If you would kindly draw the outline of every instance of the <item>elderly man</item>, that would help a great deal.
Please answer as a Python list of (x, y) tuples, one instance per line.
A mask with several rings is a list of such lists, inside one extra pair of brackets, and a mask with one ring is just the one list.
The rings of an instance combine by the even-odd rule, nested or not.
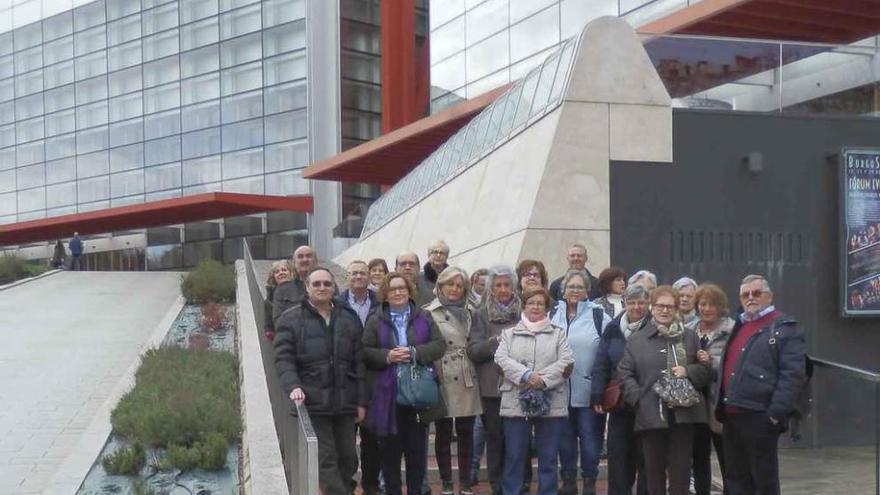
[(789, 418), (795, 410), (796, 401), (806, 380), (805, 336), (793, 318), (777, 310), (773, 304), (773, 294), (767, 279), (760, 275), (747, 275), (740, 286), (740, 301), (744, 311), (734, 326), (721, 360), (722, 373), (717, 385), (715, 416), (724, 423), (723, 438), (725, 462), (725, 484), (729, 495), (775, 495), (780, 493), (777, 452), (778, 437), (787, 427)]
[(357, 470), (355, 426), (364, 419), (367, 402), (364, 363), (362, 359), (362, 326), (354, 313), (333, 302), (335, 282), (328, 269), (314, 268), (304, 279), (308, 296), (300, 304), (286, 311), (278, 320), (276, 337), (274, 341), (275, 364), (282, 387), (292, 401), (305, 404), (318, 440), (319, 468), (319, 483), (323, 494), (348, 495), (352, 493), (352, 478)]
[(679, 293), (679, 314), (682, 324), (687, 325), (692, 325), (698, 318), (695, 306), (695, 298), (697, 287), (696, 281), (686, 276), (679, 279), (673, 283), (673, 288)]
[[(573, 244), (568, 248), (567, 255), (567, 259), (569, 266), (568, 271), (586, 271), (589, 278), (589, 299), (592, 300), (601, 296), (599, 289), (598, 279), (590, 273), (586, 266), (588, 259), (587, 250), (585, 246), (581, 244)], [(561, 284), (566, 274), (552, 281), (550, 285), (550, 295), (557, 301), (562, 299)]]
[(292, 259), (295, 272), (292, 276), (292, 281), (278, 286), (273, 297), (273, 321), (277, 322), (278, 319), (284, 311), (301, 303), (306, 294), (306, 287), (304, 281), (308, 274), (317, 264), (317, 258), (315, 250), (307, 245), (299, 247), (294, 251)]
[(413, 283), (416, 287), (416, 294), (412, 295), (416, 303), (419, 307), (423, 306), (431, 302), (435, 296), (433, 292), (434, 285), (421, 276), (419, 272), (420, 261), (418, 255), (413, 252), (404, 252), (397, 256), (395, 263), (395, 271), (401, 274)]
[(422, 272), (419, 277), (419, 284), (430, 288), (432, 292), (436, 284), (439, 274), (448, 266), (447, 261), (450, 250), (448, 244), (442, 240), (435, 240), (430, 245), (428, 249), (428, 261), (423, 267)]

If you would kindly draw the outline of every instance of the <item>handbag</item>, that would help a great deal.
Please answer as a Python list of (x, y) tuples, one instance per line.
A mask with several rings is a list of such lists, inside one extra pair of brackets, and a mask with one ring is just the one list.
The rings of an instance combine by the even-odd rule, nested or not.
[[(669, 372), (659, 377), (653, 385), (653, 390), (668, 407), (675, 408), (687, 408), (700, 403), (700, 395), (688, 377), (677, 377), (671, 376), (671, 369)], [(675, 348), (675, 344), (668, 346), (671, 348), (676, 368), (679, 365)]]
[(617, 412), (623, 409), (625, 405), (620, 381), (616, 379), (611, 379), (608, 384), (603, 393), (602, 402), (602, 407), (604, 411), (610, 413)]
[(410, 347), (412, 359), (407, 363), (397, 364), (397, 390), (396, 403), (402, 405), (419, 409), (425, 409), (435, 406), (439, 403), (439, 388), (431, 367), (419, 364), (416, 359), (416, 347)]

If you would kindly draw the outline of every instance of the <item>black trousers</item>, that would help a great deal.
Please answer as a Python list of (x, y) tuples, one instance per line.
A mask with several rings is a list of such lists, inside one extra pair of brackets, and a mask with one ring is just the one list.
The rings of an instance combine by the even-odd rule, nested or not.
[[(645, 466), (645, 473), (649, 495), (688, 495), (693, 439), (693, 429), (691, 424), (674, 424), (667, 428), (647, 430), (640, 432), (641, 443)], [(667, 491), (667, 472), (669, 477)]]
[(773, 424), (764, 412), (750, 412), (739, 414), (727, 414), (723, 432), (723, 442), (725, 461), (725, 485), (730, 495), (776, 495), (780, 494), (778, 459), (778, 440), (783, 427)]
[(355, 436), (355, 418), (353, 414), (343, 415), (321, 416), (317, 415), (310, 417), (318, 440), (319, 472), (319, 484), (323, 493), (327, 495), (350, 495), (352, 491), (352, 479), (357, 470), (358, 465)]
[(500, 398), (492, 398), (482, 397), (482, 404), (484, 413), (482, 417), (486, 447), (487, 466), (488, 478), (492, 487), (493, 493), (500, 493), (501, 489), (501, 481), (503, 477), (504, 451), (504, 440), (503, 421), (499, 415), (500, 409)]
[[(713, 444), (718, 458), (722, 473), (725, 473), (725, 468), (723, 448), (723, 440), (721, 435), (713, 432), (710, 428), (708, 424), (694, 424), (693, 463), (693, 468), (694, 484), (696, 495), (710, 495), (712, 482), (711, 459), (711, 451)], [(728, 491), (725, 484), (725, 495)]]
[(379, 475), (381, 468), (381, 456), (378, 437), (363, 425), (359, 425), (360, 441), (361, 486), (365, 495), (373, 495), (378, 494), (379, 488)]
[(647, 495), (647, 488), (644, 476), (644, 464), (637, 435), (634, 431), (635, 416), (632, 412), (609, 413), (607, 442), (608, 464), (608, 495), (630, 495), (638, 473), (638, 484), (636, 492), (639, 495)]
[(454, 427), (457, 439), (457, 459), (459, 471), (459, 487), (470, 487), (473, 444), (473, 433), (475, 416), (470, 417), (444, 418), (435, 421), (436, 434), (435, 439), (435, 455), (441, 480), (448, 483), (452, 482), (452, 457), (451, 447)]
[(379, 438), (379, 446), (382, 452), (382, 471), (385, 481), (385, 495), (402, 495), (401, 457), (405, 459), (407, 494), (420, 494), (427, 467), (426, 451), (427, 447), (427, 425), (419, 422), (417, 409), (405, 406), (396, 405), (396, 419), (398, 434)]

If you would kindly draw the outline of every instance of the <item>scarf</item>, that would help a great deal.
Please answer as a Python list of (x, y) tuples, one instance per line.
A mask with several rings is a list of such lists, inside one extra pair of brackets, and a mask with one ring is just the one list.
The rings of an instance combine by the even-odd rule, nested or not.
[(472, 289), (471, 289), (468, 295), (468, 300), (471, 305), (476, 308), (480, 305), (482, 299), (482, 295), (477, 293)]
[(525, 313), (522, 313), (521, 318), (521, 322), (525, 328), (534, 333), (535, 332), (542, 330), (551, 324), (549, 318), (545, 315), (543, 319), (536, 322), (532, 322), (526, 317)]
[(668, 326), (662, 325), (654, 320), (654, 323), (657, 328), (660, 335), (666, 338), (667, 342), (667, 370), (670, 372), (668, 376), (672, 376), (671, 369), (676, 366), (676, 356), (678, 361), (678, 365), (683, 366), (687, 364), (686, 351), (682, 337), (684, 333), (685, 328), (679, 321), (675, 321)]
[(645, 319), (645, 317), (635, 322), (629, 322), (627, 314), (624, 312), (621, 317), (620, 323), (620, 327), (624, 335), (625, 339), (627, 339), (640, 328)]
[(469, 311), (467, 308), (467, 301), (465, 297), (463, 297), (456, 301), (450, 301), (438, 290), (439, 293), (437, 297), (443, 308), (449, 312), (457, 321), (462, 326), (467, 325), (469, 316)]
[[(423, 271), (426, 279), (432, 283), (436, 284), (439, 274), (433, 267), (429, 261), (423, 267)], [(448, 264), (444, 264), (443, 269), (448, 268)]]
[(522, 311), (521, 302), (518, 295), (514, 294), (510, 302), (505, 306), (493, 298), (490, 293), (485, 299), (485, 303), (489, 319), (492, 323), (501, 323), (514, 322), (519, 318)]

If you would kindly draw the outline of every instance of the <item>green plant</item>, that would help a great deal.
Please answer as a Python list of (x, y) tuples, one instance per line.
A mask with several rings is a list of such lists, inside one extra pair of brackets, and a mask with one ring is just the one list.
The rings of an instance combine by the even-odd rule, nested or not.
[(225, 467), (228, 448), (228, 442), (224, 436), (215, 432), (207, 435), (204, 440), (196, 442), (191, 446), (170, 445), (160, 466), (163, 470), (176, 469), (183, 471), (199, 468), (206, 470), (217, 470)]
[(233, 301), (235, 297), (235, 275), (232, 267), (228, 267), (213, 259), (207, 259), (200, 262), (197, 267), (181, 278), (181, 292), (189, 303), (197, 303)]
[(140, 480), (136, 480), (132, 485), (133, 491), (133, 495), (155, 495), (156, 493), (154, 489), (145, 482)]
[(102, 465), (104, 469), (108, 474), (117, 475), (135, 475), (139, 473), (146, 461), (146, 454), (142, 445), (136, 442), (130, 447), (123, 447), (110, 454), (106, 455), (102, 460)]
[(15, 254), (3, 254), (0, 258), (0, 285), (7, 284), (23, 278), (35, 276), (48, 271), (48, 266), (34, 263), (30, 263)]

